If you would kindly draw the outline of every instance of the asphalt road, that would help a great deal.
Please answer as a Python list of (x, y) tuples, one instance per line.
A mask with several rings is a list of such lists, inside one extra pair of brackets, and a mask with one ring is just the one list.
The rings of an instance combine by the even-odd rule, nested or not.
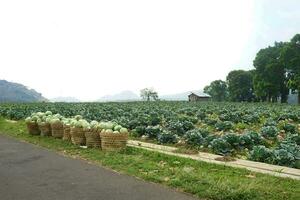
[(148, 183), (126, 175), (122, 175), (112, 171), (86, 162), (86, 161), (69, 158), (33, 145), (0, 135), (0, 200), (78, 200), (76, 199), (84, 200), (154, 200), (189, 200), (196, 199), (186, 194), (181, 193), (153, 183)]

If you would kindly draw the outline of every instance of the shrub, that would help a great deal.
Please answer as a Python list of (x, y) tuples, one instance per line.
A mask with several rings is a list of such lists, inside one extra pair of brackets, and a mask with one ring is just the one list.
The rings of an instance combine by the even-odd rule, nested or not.
[(241, 135), (239, 139), (239, 141), (240, 147), (245, 148), (252, 149), (254, 145), (258, 145), (263, 143), (263, 138), (257, 133), (253, 131), (249, 131), (251, 132), (246, 132)]
[(226, 135), (222, 136), (223, 139), (231, 145), (231, 147), (237, 149), (239, 145), (239, 140), (240, 142), (239, 138), (240, 140), (239, 136), (233, 133), (227, 133), (229, 134), (224, 134)]
[(203, 138), (200, 130), (198, 129), (194, 129), (189, 131), (184, 135), (184, 138), (187, 144), (195, 146), (198, 146), (203, 145), (204, 141), (204, 138)]
[(218, 122), (217, 119), (210, 118), (206, 118), (203, 120), (205, 124), (206, 123), (208, 125), (213, 125), (217, 123)]
[(177, 121), (170, 121), (167, 127), (168, 130), (173, 132), (173, 133), (181, 136), (182, 135), (186, 132), (185, 131), (183, 127), (183, 124), (181, 122)]
[(277, 124), (277, 122), (273, 120), (270, 119), (268, 120), (264, 123), (264, 126), (276, 126)]
[[(295, 143), (295, 142), (288, 140), (284, 141), (282, 141), (277, 148), (277, 151), (282, 150), (279, 152), (277, 152), (277, 161), (276, 159), (277, 164), (284, 165), (292, 167), (300, 168), (300, 146)], [(294, 158), (291, 158), (292, 157)]]
[(295, 125), (288, 122), (285, 122), (284, 124), (283, 122), (282, 129), (286, 131), (285, 132), (289, 133), (294, 134), (297, 132), (297, 127)]
[(205, 138), (210, 135), (211, 135), (211, 133), (208, 129), (202, 128), (198, 128), (200, 129), (197, 129), (201, 134), (203, 138)]
[(163, 131), (158, 135), (157, 139), (160, 144), (164, 144), (169, 143), (173, 144), (177, 142), (177, 135), (172, 133), (173, 132), (167, 131), (169, 130), (165, 130)]
[(290, 134), (286, 137), (285, 141), (287, 141), (289, 143), (297, 143), (295, 144), (300, 145), (300, 135), (296, 134)]
[(159, 125), (155, 126), (148, 126), (145, 131), (146, 135), (150, 138), (157, 138), (158, 134), (159, 135), (161, 131), (161, 129)]
[(206, 138), (205, 136), (204, 147), (208, 147), (213, 140), (218, 138), (220, 137), (214, 134), (212, 134), (208, 135)]
[(213, 140), (212, 140), (209, 147), (213, 150), (214, 153), (222, 155), (226, 155), (230, 154), (233, 150), (231, 146), (225, 139), (221, 138), (217, 138)]
[(276, 127), (277, 126), (265, 126), (261, 128), (261, 135), (266, 138), (269, 139), (273, 139), (277, 137), (279, 131), (278, 130)]
[(229, 121), (226, 121), (222, 122), (224, 121), (220, 121), (215, 124), (215, 128), (220, 131), (227, 131), (232, 129), (233, 127), (233, 123)]
[(273, 154), (272, 150), (269, 149), (262, 145), (258, 145), (260, 146), (254, 146), (252, 151), (250, 151), (250, 154), (249, 159), (255, 161), (271, 163), (273, 162)]
[(202, 111), (198, 111), (196, 114), (197, 118), (200, 120), (201, 120), (205, 119), (206, 115), (206, 113)]
[(247, 114), (242, 117), (243, 122), (249, 124), (254, 123), (258, 123), (260, 119), (258, 114)]
[(150, 124), (154, 126), (159, 124), (160, 122), (160, 118), (158, 114), (158, 113), (153, 112), (151, 113), (150, 114)]
[(293, 154), (289, 152), (285, 149), (281, 149), (277, 150), (274, 150), (274, 163), (278, 165), (289, 166), (294, 166), (295, 158)]

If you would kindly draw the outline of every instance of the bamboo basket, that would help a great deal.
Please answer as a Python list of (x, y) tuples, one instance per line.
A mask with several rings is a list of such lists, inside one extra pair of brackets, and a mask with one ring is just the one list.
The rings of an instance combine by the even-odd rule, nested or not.
[(124, 134), (120, 133), (119, 134), (111, 133), (100, 133), (101, 142), (101, 146), (102, 150), (111, 151), (121, 150), (126, 148), (126, 146), (128, 138), (128, 134)]
[(101, 146), (101, 142), (99, 132), (96, 130), (86, 130), (85, 132), (86, 142), (86, 146), (90, 148), (100, 148)]
[(71, 136), (71, 140), (73, 144), (78, 145), (84, 145), (86, 144), (86, 140), (85, 135), (83, 128), (71, 127), (70, 132)]
[(39, 128), (41, 132), (41, 136), (51, 136), (52, 135), (51, 128), (50, 124), (48, 123), (43, 123), (45, 124), (41, 124), (40, 123)]
[(63, 125), (63, 131), (64, 129), (63, 136), (63, 140), (67, 141), (71, 141), (71, 139), (70, 126), (68, 125)]
[(40, 135), (40, 130), (38, 124), (36, 122), (32, 123), (33, 122), (30, 122), (26, 123), (26, 124), (29, 134), (34, 135)]
[(63, 138), (64, 128), (63, 130), (63, 125), (60, 121), (59, 123), (52, 123), (51, 126), (51, 132), (53, 137), (58, 138)]

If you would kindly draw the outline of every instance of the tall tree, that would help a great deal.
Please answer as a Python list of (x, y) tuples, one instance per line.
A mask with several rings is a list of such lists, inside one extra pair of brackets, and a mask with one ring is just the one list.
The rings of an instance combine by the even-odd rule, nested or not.
[(255, 69), (253, 80), (254, 90), (255, 94), (260, 100), (265, 101), (270, 101), (274, 102), (277, 101), (278, 97), (281, 97), (281, 102), (285, 102), (287, 98), (288, 90), (286, 84), (285, 67), (281, 61), (280, 56), (282, 50), (286, 44), (281, 42), (279, 43), (275, 42), (274, 46), (270, 46), (264, 49), (261, 49), (257, 54), (253, 62)]
[(154, 100), (158, 100), (158, 93), (152, 88), (145, 88), (140, 91), (140, 96), (141, 96), (143, 100), (150, 101), (151, 99)]
[(212, 97), (212, 100), (217, 101), (224, 101), (227, 97), (228, 92), (227, 87), (227, 83), (221, 80), (216, 80), (212, 82), (211, 81), (210, 85), (209, 85), (204, 88), (204, 92), (208, 94)]
[(287, 45), (285, 45), (281, 52), (281, 59), (287, 71), (287, 84), (290, 89), (298, 90), (299, 98), (300, 101), (300, 34), (296, 34)]
[(253, 90), (253, 82), (252, 84), (253, 76), (253, 72), (251, 71), (237, 70), (232, 70), (228, 75), (226, 79), (227, 79), (228, 88), (229, 94), (229, 99), (232, 101), (253, 101), (254, 97)]

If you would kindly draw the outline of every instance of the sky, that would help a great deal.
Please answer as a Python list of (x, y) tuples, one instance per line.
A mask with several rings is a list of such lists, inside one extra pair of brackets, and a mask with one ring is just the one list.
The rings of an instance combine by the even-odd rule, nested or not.
[(56, 0), (48, 1), (40, 0), (32, 1), (0, 0), (0, 79), (21, 83), (40, 92), (47, 98), (52, 98), (60, 96), (71, 96), (86, 101), (98, 99), (102, 96), (128, 90), (138, 93), (141, 88), (152, 87), (160, 94), (169, 94), (201, 89), (212, 81), (219, 79), (225, 80), (229, 71), (236, 69), (253, 69), (252, 63), (256, 53), (260, 49), (271, 45), (276, 41), (289, 41), (296, 33), (300, 33), (300, 8), (298, 0), (195, 0), (153, 0), (149, 1), (141, 0), (111, 0), (107, 1), (75, 0)]

